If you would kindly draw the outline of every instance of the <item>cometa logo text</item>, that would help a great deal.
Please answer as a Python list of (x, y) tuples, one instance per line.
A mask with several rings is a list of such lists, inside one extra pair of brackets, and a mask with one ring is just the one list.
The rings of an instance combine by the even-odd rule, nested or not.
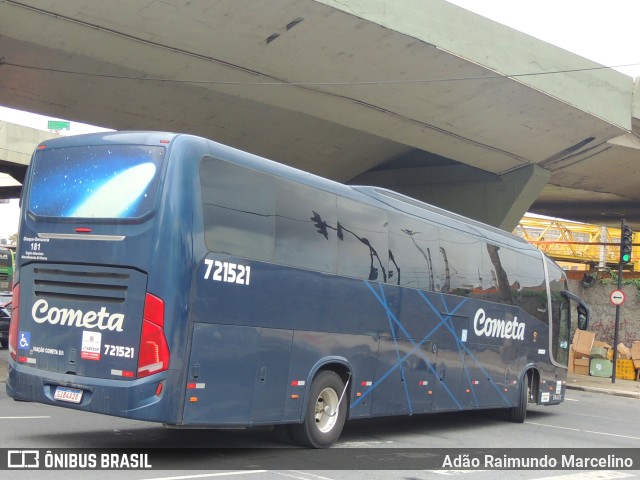
[(78, 310), (64, 308), (50, 307), (46, 300), (40, 299), (33, 304), (32, 311), (32, 317), (35, 322), (41, 324), (47, 322), (53, 325), (58, 325), (89, 329), (96, 328), (100, 330), (106, 330), (123, 332), (124, 315), (116, 313), (111, 315), (104, 306), (97, 312), (92, 310), (85, 312)]
[(491, 318), (486, 315), (484, 310), (481, 308), (476, 311), (474, 322), (474, 328), (476, 335), (490, 337), (507, 339), (524, 340), (525, 324), (517, 322), (517, 317), (509, 321), (495, 318)]

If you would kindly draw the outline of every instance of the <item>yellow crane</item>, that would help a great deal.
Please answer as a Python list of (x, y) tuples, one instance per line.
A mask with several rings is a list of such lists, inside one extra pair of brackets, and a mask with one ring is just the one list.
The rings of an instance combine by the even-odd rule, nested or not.
[[(538, 217), (529, 214), (523, 217), (513, 233), (523, 238), (537, 247), (550, 257), (559, 262), (567, 262), (584, 265), (583, 269), (601, 269), (617, 266), (620, 255), (620, 229), (550, 218)], [(640, 271), (640, 247), (634, 246), (632, 253), (632, 260), (624, 267), (633, 271)], [(633, 245), (637, 241), (635, 231), (633, 237)]]

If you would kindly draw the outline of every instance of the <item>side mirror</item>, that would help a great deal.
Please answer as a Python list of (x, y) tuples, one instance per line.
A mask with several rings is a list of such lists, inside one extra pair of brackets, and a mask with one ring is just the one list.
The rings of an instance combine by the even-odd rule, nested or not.
[(577, 324), (578, 329), (582, 330), (586, 330), (588, 328), (589, 320), (589, 313), (588, 308), (584, 305), (578, 305), (577, 310), (578, 313)]
[(582, 330), (586, 330), (588, 327), (590, 314), (589, 313), (589, 309), (583, 301), (579, 297), (568, 291), (564, 291), (564, 295), (571, 300), (575, 301), (578, 305), (577, 306), (577, 312), (578, 316), (577, 321), (577, 325), (578, 329)]

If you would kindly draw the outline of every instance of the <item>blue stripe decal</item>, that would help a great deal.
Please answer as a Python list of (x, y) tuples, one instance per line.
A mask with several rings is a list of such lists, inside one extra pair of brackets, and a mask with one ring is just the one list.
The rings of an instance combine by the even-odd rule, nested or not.
[[(437, 372), (428, 357), (422, 352), (421, 347), (441, 326), (446, 324), (446, 319), (439, 314), (440, 322), (430, 331), (416, 344), (404, 327), (398, 320), (385, 302), (380, 297), (368, 281), (364, 281), (365, 284), (385, 310), (388, 316), (399, 328), (404, 334), (413, 347), (405, 356), (400, 359), (400, 363), (396, 363), (393, 367), (383, 374), (373, 385), (351, 404), (351, 408), (355, 407), (363, 401), (368, 396), (392, 373), (408, 358), (415, 353), (418, 353), (426, 363), (430, 371), (438, 378)], [(456, 405), (458, 409), (463, 409), (461, 404), (445, 383), (440, 383), (451, 399)], [(449, 315), (453, 315), (465, 303), (467, 299), (465, 298), (453, 309)]]
[[(456, 341), (459, 347), (463, 347), (462, 348), (476, 363), (476, 358), (472, 351), (468, 349), (464, 343), (460, 341), (452, 327), (446, 324), (445, 325), (452, 334)], [(442, 319), (442, 317), (439, 312), (428, 298), (422, 291), (418, 291), (419, 294), (432, 310), (437, 315)], [(500, 388), (492, 380), (491, 384), (505, 402), (507, 406), (511, 406), (511, 402), (509, 400), (504, 394)], [(479, 369), (482, 371), (487, 378), (491, 378), (491, 376), (482, 365), (478, 362), (477, 364)], [(450, 317), (457, 308), (449, 314), (448, 319)], [(445, 304), (445, 311), (446, 309), (446, 305), (443, 298), (443, 304)]]
[[(476, 394), (475, 389), (469, 374), (469, 369), (465, 360), (465, 351), (460, 347), (464, 346), (463, 343), (456, 334), (455, 329), (451, 320), (451, 314), (446, 303), (446, 298), (441, 293), (441, 300), (445, 311), (449, 317), (449, 321), (445, 324), (452, 336), (456, 341), (458, 352), (463, 370), (472, 395), (475, 406), (478, 407), (479, 403)], [(476, 359), (472, 356), (475, 365)], [(421, 295), (424, 300), (425, 296)]]
[(408, 389), (407, 382), (405, 375), (404, 362), (401, 358), (399, 349), (395, 330), (392, 319), (390, 315), (390, 309), (387, 303), (382, 284), (380, 284), (380, 296), (381, 302), (383, 302), (389, 323), (390, 330), (393, 338), (396, 352), (397, 364), (400, 365), (400, 370), (402, 382), (405, 394), (410, 415), (414, 414), (411, 400)]

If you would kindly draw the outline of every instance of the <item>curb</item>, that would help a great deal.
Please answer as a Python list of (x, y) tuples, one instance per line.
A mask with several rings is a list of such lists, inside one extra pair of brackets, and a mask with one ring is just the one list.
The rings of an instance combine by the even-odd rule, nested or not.
[(630, 392), (624, 391), (605, 388), (593, 387), (589, 386), (573, 385), (567, 385), (566, 388), (569, 389), (588, 392), (595, 393), (599, 393), (609, 395), (625, 397), (629, 398), (640, 399), (640, 392)]

